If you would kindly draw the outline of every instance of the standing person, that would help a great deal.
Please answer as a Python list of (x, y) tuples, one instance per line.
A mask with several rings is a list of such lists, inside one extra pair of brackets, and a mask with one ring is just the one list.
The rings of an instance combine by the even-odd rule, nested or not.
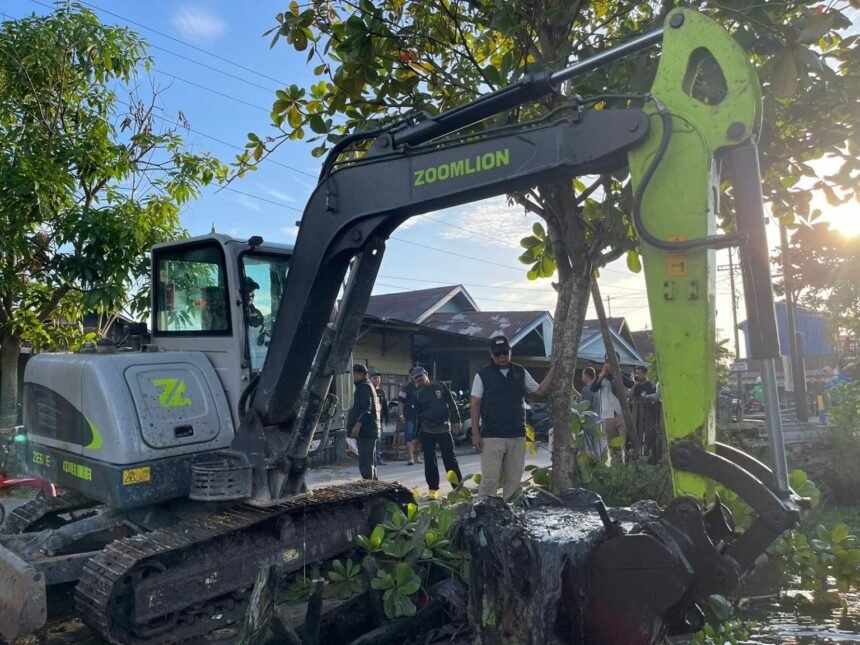
[(474, 379), (471, 392), (472, 439), (475, 450), (481, 453), (481, 479), (479, 495), (483, 497), (497, 495), (499, 485), (503, 483), (503, 498), (508, 501), (519, 487), (525, 463), (525, 419), (524, 398), (527, 393), (542, 397), (547, 393), (555, 379), (556, 369), (554, 364), (539, 385), (525, 368), (511, 361), (511, 348), (507, 337), (500, 335), (490, 339), (490, 363), (479, 370)]
[(379, 404), (375, 390), (367, 378), (367, 369), (364, 365), (356, 363), (353, 367), (353, 379), (355, 387), (353, 405), (348, 415), (347, 426), (350, 430), (351, 436), (357, 440), (360, 473), (363, 479), (377, 480), (376, 465), (376, 447), (380, 434), (380, 415)]
[(594, 368), (589, 366), (583, 369), (582, 376), (584, 386), (579, 397), (581, 401), (587, 401), (590, 405), (589, 409), (595, 415), (588, 415), (582, 425), (582, 429), (587, 453), (602, 462), (605, 460), (606, 442), (599, 428), (600, 410), (600, 399), (598, 393), (592, 391), (590, 386), (597, 377)]
[(636, 425), (632, 434), (633, 444), (637, 454), (649, 454), (652, 460), (657, 458), (657, 447), (656, 424), (658, 423), (653, 406), (657, 391), (655, 385), (649, 380), (647, 366), (639, 365), (634, 367), (633, 379), (634, 384), (629, 394), (634, 421)]
[[(610, 366), (607, 360), (598, 376), (590, 386), (591, 391), (599, 394), (601, 420), (603, 433), (608, 444), (617, 437), (622, 437), (626, 444), (627, 436), (627, 431), (625, 427), (621, 404), (613, 391)], [(633, 386), (633, 379), (626, 373), (622, 372), (623, 385), (628, 388)], [(613, 449), (612, 454), (623, 461), (623, 450)]]
[[(381, 376), (376, 369), (369, 369), (368, 376), (370, 381), (376, 393), (380, 409), (382, 427), (389, 422), (388, 402), (384, 392), (381, 386)], [(376, 455), (376, 461), (377, 465), (387, 465), (382, 456), (382, 438), (377, 442)]]
[(416, 401), (418, 430), (424, 455), (425, 476), (429, 491), (428, 495), (430, 499), (437, 499), (440, 480), (436, 455), (436, 446), (440, 446), (445, 472), (453, 471), (457, 477), (458, 485), (463, 480), (454, 449), (454, 442), (451, 430), (459, 431), (461, 425), (459, 411), (451, 393), (445, 385), (430, 380), (425, 369), (419, 366), (411, 369), (410, 373), (417, 388)]
[(411, 379), (410, 375), (410, 380), (405, 384), (401, 388), (398, 395), (398, 423), (402, 425), (408, 461), (407, 465), (414, 465), (415, 461), (414, 454), (414, 441), (416, 438), (416, 426), (417, 408), (416, 397), (418, 388)]
[(634, 368), (633, 378), (634, 384), (630, 393), (630, 397), (633, 401), (643, 396), (656, 394), (656, 388), (652, 382), (648, 378), (648, 367), (643, 365), (639, 365)]

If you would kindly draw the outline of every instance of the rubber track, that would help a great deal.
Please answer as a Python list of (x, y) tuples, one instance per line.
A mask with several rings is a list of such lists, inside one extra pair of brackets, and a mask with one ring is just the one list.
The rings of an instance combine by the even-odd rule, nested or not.
[(18, 507), (8, 514), (4, 522), (0, 527), (0, 534), (7, 535), (15, 535), (27, 532), (30, 527), (43, 518), (53, 513), (59, 513), (80, 510), (98, 505), (98, 502), (71, 491), (65, 491), (53, 498), (40, 497), (32, 500)]
[(313, 490), (313, 495), (270, 507), (262, 508), (243, 504), (229, 510), (209, 516), (190, 519), (172, 527), (115, 541), (89, 560), (85, 566), (75, 591), (75, 602), (84, 622), (111, 643), (173, 643), (201, 636), (201, 627), (211, 632), (211, 626), (198, 622), (187, 627), (184, 634), (181, 626), (171, 630), (168, 635), (142, 639), (126, 633), (117, 633), (110, 624), (111, 598), (127, 573), (142, 562), (169, 554), (176, 555), (179, 550), (193, 548), (195, 558), (200, 557), (207, 543), (226, 537), (270, 519), (319, 506), (336, 506), (373, 497), (387, 497), (400, 503), (411, 500), (411, 495), (399, 485), (372, 481), (357, 481), (345, 485)]

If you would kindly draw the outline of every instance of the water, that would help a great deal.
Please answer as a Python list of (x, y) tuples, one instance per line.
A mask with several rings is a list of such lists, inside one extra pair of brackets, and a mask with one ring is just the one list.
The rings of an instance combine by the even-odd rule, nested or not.
[(799, 596), (805, 596), (810, 592), (796, 591), (788, 591), (783, 594), (784, 601), (780, 602), (776, 599), (768, 604), (759, 604), (747, 611), (740, 612), (741, 617), (756, 620), (758, 623), (747, 643), (754, 644), (788, 644), (860, 643), (860, 593), (850, 593), (841, 595), (845, 602), (845, 607), (810, 607), (791, 601)]

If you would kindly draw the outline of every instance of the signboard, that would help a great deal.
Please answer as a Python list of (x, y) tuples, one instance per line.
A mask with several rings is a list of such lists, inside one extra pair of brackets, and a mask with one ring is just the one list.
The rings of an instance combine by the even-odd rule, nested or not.
[(746, 361), (736, 361), (731, 364), (730, 369), (731, 373), (742, 373), (748, 371), (748, 365)]

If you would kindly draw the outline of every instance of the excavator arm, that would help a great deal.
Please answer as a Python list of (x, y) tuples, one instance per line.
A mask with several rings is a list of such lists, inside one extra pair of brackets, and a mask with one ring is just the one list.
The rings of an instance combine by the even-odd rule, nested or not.
[[(695, 603), (707, 594), (729, 592), (776, 536), (796, 523), (801, 502), (789, 488), (778, 410), (774, 364), (778, 348), (756, 145), (761, 99), (757, 78), (743, 51), (719, 25), (695, 11), (677, 9), (668, 14), (666, 26), (562, 71), (534, 76), (433, 118), (348, 138), (332, 151), (303, 215), (284, 297), (264, 367), (232, 447), (250, 459), (254, 478), (253, 502), (265, 505), (305, 491), (306, 454), (315, 427), (326, 414), (326, 398), (333, 373), (344, 370), (390, 234), (409, 217), (558, 180), (630, 167), (634, 197), (632, 218), (640, 238), (657, 354), (660, 362), (665, 420), (678, 499), (656, 521), (627, 536), (611, 526), (610, 538), (596, 551), (594, 597), (604, 615), (636, 616), (643, 630), (690, 631), (702, 620)], [(773, 469), (736, 450), (715, 443), (715, 249), (737, 245), (741, 257), (753, 357), (762, 360)], [(641, 98), (642, 109), (586, 109), (588, 104), (574, 99), (545, 119), (454, 138), (451, 133), (557, 90), (563, 81), (659, 42), (663, 52), (652, 92)], [(729, 512), (713, 495), (714, 481), (734, 490), (756, 510), (759, 519), (743, 534), (735, 533)], [(737, 231), (720, 236), (715, 233), (722, 163), (731, 170)], [(665, 583), (676, 591), (651, 602), (643, 599), (642, 586)], [(369, 141), (367, 155), (340, 162), (342, 150), (357, 140)], [(334, 322), (329, 317), (351, 263), (350, 277)]]

